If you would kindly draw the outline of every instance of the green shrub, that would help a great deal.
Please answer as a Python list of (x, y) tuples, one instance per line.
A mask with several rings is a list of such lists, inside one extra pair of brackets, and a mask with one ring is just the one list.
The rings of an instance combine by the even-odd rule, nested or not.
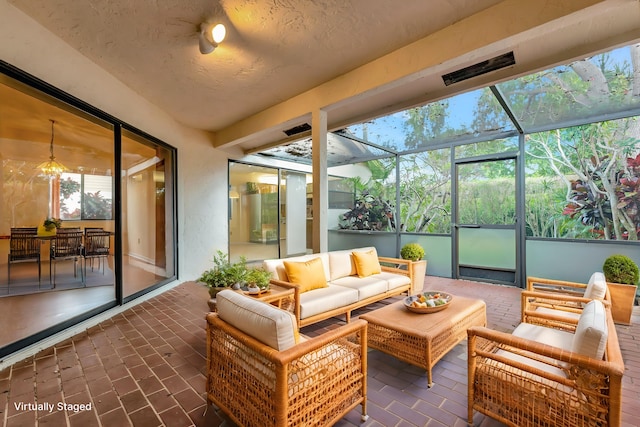
[(245, 257), (241, 257), (239, 262), (233, 263), (229, 262), (227, 254), (219, 250), (214, 255), (213, 259), (214, 267), (203, 272), (197, 281), (206, 284), (207, 287), (231, 287), (236, 283), (240, 283), (244, 282), (247, 272), (246, 261)]
[(425, 252), (421, 245), (417, 243), (409, 243), (404, 245), (401, 249), (400, 254), (403, 259), (415, 261), (421, 260), (425, 256)]
[(617, 254), (611, 256), (606, 259), (603, 265), (603, 272), (607, 281), (609, 282), (636, 285), (638, 284), (639, 276), (639, 268), (632, 259), (624, 255)]
[(253, 268), (247, 271), (246, 278), (247, 284), (251, 286), (257, 286), (262, 290), (269, 289), (270, 285), (270, 281), (272, 274), (268, 271), (262, 268)]

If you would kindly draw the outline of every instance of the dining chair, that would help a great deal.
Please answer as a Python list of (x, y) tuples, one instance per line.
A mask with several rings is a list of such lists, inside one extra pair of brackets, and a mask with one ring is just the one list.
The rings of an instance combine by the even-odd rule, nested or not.
[(90, 260), (92, 272), (93, 270), (93, 260), (98, 259), (98, 268), (100, 268), (100, 264), (102, 261), (102, 270), (104, 275), (105, 269), (105, 263), (106, 259), (109, 255), (110, 249), (110, 237), (111, 233), (107, 231), (95, 229), (85, 229), (84, 244), (84, 250), (83, 254), (84, 258), (84, 276), (86, 277), (87, 260)]
[(40, 246), (40, 241), (37, 237), (37, 227), (22, 227), (20, 228), (11, 228), (10, 237), (10, 248), (8, 256), (8, 281), (10, 284), (10, 279), (11, 265), (15, 263), (28, 262), (37, 262), (38, 266), (38, 274), (39, 286), (41, 282), (41, 269)]
[(58, 233), (80, 232), (81, 232), (81, 228), (79, 227), (61, 227), (56, 230), (57, 234)]
[[(60, 228), (52, 240), (50, 250), (50, 280), (54, 288), (55, 286), (56, 264), (60, 261), (74, 260), (74, 277), (77, 277), (77, 264), (78, 260), (82, 261), (83, 248), (82, 243), (83, 233), (80, 231), (66, 231), (60, 232)], [(81, 280), (84, 284), (84, 273), (81, 265), (80, 271), (81, 273)]]
[(102, 227), (85, 227), (84, 229), (85, 235), (86, 233), (97, 232), (103, 232), (104, 230), (104, 228)]

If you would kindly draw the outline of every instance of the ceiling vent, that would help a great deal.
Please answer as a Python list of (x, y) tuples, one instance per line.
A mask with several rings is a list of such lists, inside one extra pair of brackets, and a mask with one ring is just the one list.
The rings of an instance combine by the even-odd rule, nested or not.
[(512, 51), (498, 56), (464, 68), (444, 75), (442, 77), (446, 86), (472, 78), (483, 74), (510, 66), (515, 64), (515, 59)]
[(291, 136), (306, 132), (311, 130), (311, 126), (307, 123), (302, 123), (304, 124), (299, 125), (283, 131), (287, 136)]

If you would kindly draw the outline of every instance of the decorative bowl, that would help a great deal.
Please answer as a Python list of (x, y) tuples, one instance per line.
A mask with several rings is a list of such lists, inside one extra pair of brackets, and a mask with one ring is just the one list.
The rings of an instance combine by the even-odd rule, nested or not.
[[(434, 291), (429, 291), (410, 296), (404, 299), (404, 304), (407, 309), (412, 312), (423, 314), (438, 312), (447, 308), (448, 308), (453, 298), (452, 295), (444, 292)], [(433, 302), (426, 302), (431, 301)]]

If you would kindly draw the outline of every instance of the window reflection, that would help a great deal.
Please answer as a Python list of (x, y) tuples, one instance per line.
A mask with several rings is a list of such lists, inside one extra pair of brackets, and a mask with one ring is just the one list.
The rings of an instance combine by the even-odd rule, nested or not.
[[(58, 330), (70, 322), (78, 322), (117, 304), (116, 278), (122, 277), (123, 299), (127, 301), (176, 277), (174, 214), (175, 149), (131, 131), (122, 131), (122, 173), (115, 170), (115, 150), (119, 127), (55, 98), (55, 88), (47, 94), (0, 74), (0, 226), (0, 323), (12, 326), (0, 329), (0, 358)], [(55, 159), (68, 170), (60, 174), (44, 175), (38, 166), (51, 157), (51, 121), (55, 122)], [(63, 233), (75, 229), (82, 246), (67, 259), (62, 255)], [(18, 228), (36, 230), (36, 234), (20, 242), (13, 240), (11, 231)], [(123, 233), (116, 235), (116, 196), (122, 200)], [(44, 226), (45, 219), (61, 219), (60, 228), (47, 231)], [(36, 254), (21, 262), (19, 249), (35, 248)], [(122, 193), (116, 194), (116, 177), (121, 177)], [(9, 276), (8, 259), (12, 260)]]
[(63, 173), (60, 178), (59, 210), (59, 214), (54, 213), (52, 216), (65, 220), (80, 220), (84, 219), (101, 220), (112, 220), (113, 177), (109, 176), (105, 176), (88, 174), (79, 174)]
[[(0, 75), (0, 157), (2, 164), (0, 186), (0, 323), (11, 326), (0, 329), (0, 353), (4, 353), (22, 340), (29, 340), (34, 334), (45, 333), (92, 310), (115, 302), (115, 271), (112, 251), (106, 254), (100, 269), (88, 267), (85, 274), (82, 246), (78, 247), (68, 262), (63, 262), (63, 239), (55, 239), (65, 230), (98, 227), (107, 230), (110, 240), (115, 239), (111, 205), (114, 162), (114, 129), (112, 125), (25, 85)], [(15, 262), (19, 257), (20, 241), (12, 242), (11, 229), (29, 227), (37, 230), (31, 240), (38, 253), (38, 268), (34, 268), (34, 262)], [(91, 216), (88, 202), (82, 199), (89, 193), (106, 195), (104, 185), (98, 188), (89, 175), (97, 177), (97, 181), (103, 183), (109, 182), (108, 213)], [(38, 166), (51, 157), (51, 120), (55, 121), (55, 160), (66, 167), (67, 174), (44, 176)], [(43, 232), (45, 218), (61, 218), (61, 229)], [(14, 251), (9, 278), (7, 264), (9, 251)], [(81, 230), (76, 240), (81, 246), (84, 236)]]
[(174, 171), (172, 150), (160, 146), (146, 138), (124, 130), (122, 140), (123, 171), (121, 180), (122, 192), (122, 209), (126, 214), (122, 226), (123, 232), (122, 247), (123, 251), (122, 262), (126, 270), (123, 276), (123, 293), (125, 298), (133, 296), (175, 275), (175, 259), (173, 251), (166, 249), (174, 247), (174, 233), (173, 202), (174, 192), (173, 181)]

